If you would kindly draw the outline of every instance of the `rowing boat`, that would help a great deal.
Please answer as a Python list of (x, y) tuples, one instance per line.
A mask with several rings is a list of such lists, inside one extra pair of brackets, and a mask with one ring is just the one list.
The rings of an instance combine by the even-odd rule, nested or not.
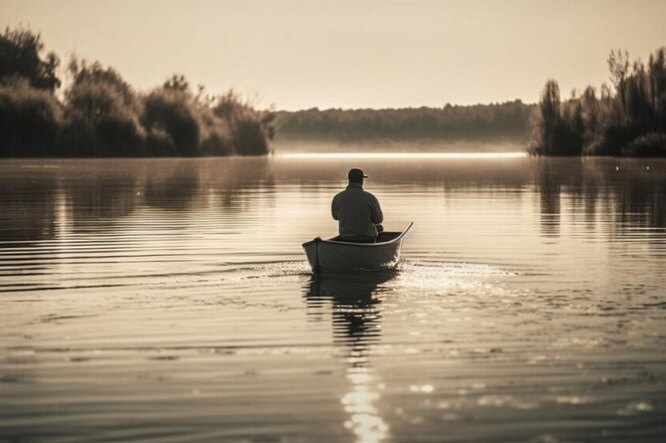
[(319, 237), (302, 244), (312, 269), (313, 273), (339, 273), (362, 270), (374, 270), (394, 267), (399, 261), (401, 247), (405, 236), (412, 226), (413, 222), (405, 230), (396, 232), (387, 231), (380, 233), (375, 243), (361, 243), (342, 241), (339, 236), (324, 240)]

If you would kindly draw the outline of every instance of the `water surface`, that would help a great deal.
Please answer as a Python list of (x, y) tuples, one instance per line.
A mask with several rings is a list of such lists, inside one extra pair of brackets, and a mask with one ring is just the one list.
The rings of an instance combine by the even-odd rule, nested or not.
[[(666, 160), (591, 159), (534, 159), (515, 156), (372, 156), (368, 157), (314, 156), (275, 156), (267, 158), (104, 160), (2, 160), (0, 170), (0, 437), (74, 441), (139, 439), (172, 440), (362, 441), (467, 440), (490, 441), (659, 440), (665, 431), (666, 404)], [(300, 244), (314, 237), (335, 235), (336, 225), (330, 217), (330, 198), (344, 186), (347, 169), (359, 166), (370, 176), (365, 186), (380, 199), (389, 231), (416, 222), (403, 247), (403, 260), (395, 272), (311, 278)]]

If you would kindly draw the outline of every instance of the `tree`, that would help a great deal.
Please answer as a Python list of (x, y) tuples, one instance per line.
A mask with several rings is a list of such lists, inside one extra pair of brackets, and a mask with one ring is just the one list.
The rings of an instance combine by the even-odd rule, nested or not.
[(144, 110), (142, 121), (151, 138), (152, 149), (171, 150), (171, 155), (184, 156), (194, 156), (199, 154), (199, 147), (201, 139), (201, 123), (198, 117), (199, 112), (191, 95), (177, 88), (158, 88), (144, 98)]
[(29, 30), (21, 28), (13, 30), (6, 28), (4, 34), (0, 35), (0, 80), (7, 82), (7, 78), (16, 77), (26, 78), (32, 87), (52, 91), (60, 86), (61, 82), (56, 75), (56, 70), (59, 64), (59, 58), (50, 51), (43, 60), (41, 54), (44, 48), (40, 34), (34, 34)]
[(627, 50), (623, 52), (618, 49), (617, 52), (612, 50), (607, 61), (609, 66), (609, 69), (611, 74), (610, 79), (616, 90), (622, 105), (622, 111), (626, 113), (625, 82), (629, 69), (629, 58)]
[(165, 81), (163, 85), (163, 89), (169, 89), (179, 91), (185, 93), (189, 92), (190, 87), (188, 82), (184, 75), (173, 74), (170, 78)]
[(561, 126), (561, 104), (559, 86), (555, 80), (550, 79), (546, 83), (540, 100), (536, 118), (535, 131), (535, 141), (530, 149), (534, 154), (545, 155), (551, 155), (555, 154), (555, 146), (558, 132)]

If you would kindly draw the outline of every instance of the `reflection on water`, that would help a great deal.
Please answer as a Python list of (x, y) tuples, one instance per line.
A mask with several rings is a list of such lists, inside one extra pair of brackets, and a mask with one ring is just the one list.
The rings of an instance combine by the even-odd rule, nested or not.
[(168, 210), (185, 210), (195, 198), (199, 187), (199, 179), (198, 172), (194, 165), (190, 163), (176, 166), (173, 171), (169, 171), (166, 176), (155, 178), (152, 176), (147, 177), (143, 192), (138, 190), (137, 194), (143, 194), (146, 205)]
[[(139, 207), (152, 207), (168, 210), (193, 210), (210, 207), (212, 199), (227, 208), (242, 211), (246, 201), (256, 189), (271, 197), (277, 168), (283, 183), (312, 187), (321, 183), (340, 182), (341, 171), (312, 163), (320, 154), (301, 163), (285, 159), (273, 162), (268, 159), (232, 159), (211, 161), (181, 160), (85, 161), (3, 161), (0, 182), (3, 192), (2, 232), (3, 240), (31, 241), (53, 238), (63, 222), (71, 223), (73, 227), (91, 220), (110, 223), (115, 219), (127, 216)], [(664, 196), (666, 189), (662, 160), (568, 159), (515, 159), (510, 161), (457, 159), (447, 163), (438, 163), (428, 162), (402, 167), (389, 162), (380, 166), (381, 173), (370, 179), (370, 186), (395, 186), (396, 190), (410, 191), (411, 186), (431, 187), (440, 185), (445, 193), (488, 186), (506, 193), (524, 191), (526, 187), (535, 186), (539, 199), (539, 212), (544, 236), (558, 235), (562, 214), (562, 198), (569, 198), (572, 212), (585, 214), (589, 221), (598, 213), (613, 215), (616, 229), (640, 227), (666, 228), (666, 212)]]
[[(619, 441), (659, 440), (666, 406), (666, 309), (666, 161), (651, 159), (568, 159), (427, 157), (271, 157), (266, 158), (87, 160), (0, 160), (0, 440), (52, 438), (104, 439), (398, 441), (427, 440), (579, 441), (607, 438)], [(387, 230), (415, 223), (396, 273), (312, 279), (300, 243), (334, 234), (337, 226), (330, 216), (330, 198), (344, 186), (347, 169), (360, 165), (369, 175), (367, 186), (383, 204)]]
[(561, 182), (553, 175), (555, 174), (553, 164), (548, 161), (539, 166), (538, 175), (538, 187), (540, 198), (540, 208), (542, 232), (545, 237), (551, 236), (556, 237), (559, 235), (559, 230), (561, 219), (561, 208), (560, 204), (561, 192)]
[(320, 312), (324, 306), (332, 313), (331, 321), (333, 326), (334, 342), (347, 348), (345, 359), (347, 376), (351, 389), (342, 395), (341, 402), (349, 416), (343, 426), (352, 430), (358, 442), (378, 442), (389, 438), (389, 426), (382, 418), (379, 410), (381, 383), (372, 367), (371, 360), (373, 345), (379, 343), (381, 336), (381, 291), (377, 287), (398, 275), (396, 271), (382, 271), (344, 276), (312, 277), (306, 296), (309, 310), (317, 318), (321, 319)]

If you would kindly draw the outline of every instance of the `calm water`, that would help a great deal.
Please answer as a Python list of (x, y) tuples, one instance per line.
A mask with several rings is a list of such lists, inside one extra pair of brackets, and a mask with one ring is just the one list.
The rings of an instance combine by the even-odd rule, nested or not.
[[(24, 437), (54, 441), (152, 439), (159, 442), (188, 440), (327, 441), (502, 440), (506, 441), (657, 440), (666, 432), (666, 160), (483, 158), (381, 158), (283, 157), (248, 159), (49, 161), (0, 161), (0, 440)], [(311, 279), (300, 244), (314, 237), (333, 235), (337, 229), (329, 213), (330, 198), (345, 185), (346, 170), (360, 165), (371, 176), (366, 185), (382, 202), (388, 230), (399, 230), (413, 220), (416, 225), (404, 245), (402, 263), (395, 272)]]

